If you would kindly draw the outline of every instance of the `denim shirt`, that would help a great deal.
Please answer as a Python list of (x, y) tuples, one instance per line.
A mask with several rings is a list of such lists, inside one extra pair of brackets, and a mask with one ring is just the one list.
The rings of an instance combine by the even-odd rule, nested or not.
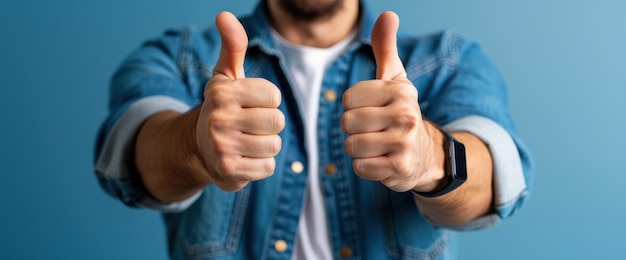
[[(180, 212), (162, 213), (166, 224), (170, 257), (177, 259), (290, 259), (307, 184), (307, 171), (293, 173), (291, 163), (300, 162), (308, 169), (302, 116), (284, 72), (285, 64), (271, 37), (265, 4), (262, 0), (252, 15), (241, 19), (250, 40), (244, 66), (247, 77), (261, 77), (273, 82), (282, 91), (283, 101), (279, 107), (286, 119), (285, 129), (280, 133), (284, 147), (276, 157), (276, 169), (271, 177), (251, 183), (238, 192), (225, 192), (213, 185), (208, 185), (193, 204)], [(411, 193), (394, 192), (377, 182), (361, 179), (353, 173), (352, 161), (344, 149), (345, 134), (341, 127), (341, 116), (344, 111), (340, 98), (331, 101), (321, 97), (319, 104), (318, 126), (319, 170), (331, 165), (338, 169), (330, 173), (321, 172), (319, 176), (327, 214), (333, 258), (375, 259), (445, 259), (454, 232), (430, 222), (420, 211)], [(449, 30), (425, 37), (414, 37), (398, 33), (398, 49), (409, 79), (419, 91), (419, 103), (424, 116), (440, 126), (468, 116), (480, 116), (490, 119), (508, 132), (519, 155), (525, 184), (531, 185), (531, 157), (517, 134), (507, 108), (507, 95), (504, 81), (478, 45)], [(189, 28), (168, 31), (162, 37), (148, 42), (126, 59), (111, 81), (110, 115), (101, 128), (96, 147), (96, 159), (101, 155), (103, 143), (122, 114), (136, 101), (150, 96), (166, 96), (180, 101), (191, 107), (201, 104), (205, 85), (220, 54), (220, 37), (215, 27), (202, 31)], [(332, 89), (340, 97), (344, 91), (357, 82), (374, 78), (376, 65), (371, 47), (370, 35), (375, 18), (362, 2), (359, 34), (347, 51), (331, 64), (324, 77), (320, 94)], [(101, 185), (109, 193), (131, 206), (135, 206), (148, 195), (138, 179), (132, 157), (125, 160), (130, 175), (126, 178), (114, 179), (96, 170)], [(529, 186), (524, 185), (518, 194), (508, 201), (494, 203), (496, 219), (508, 218), (521, 207), (528, 195)], [(284, 241), (289, 246), (282, 252), (274, 247), (277, 241)]]

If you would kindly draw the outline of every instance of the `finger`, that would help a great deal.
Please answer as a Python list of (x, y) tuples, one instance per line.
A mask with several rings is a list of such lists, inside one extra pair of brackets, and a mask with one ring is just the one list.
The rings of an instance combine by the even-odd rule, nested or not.
[(393, 144), (389, 142), (389, 138), (387, 133), (383, 132), (376, 132), (374, 133), (355, 134), (347, 137), (345, 141), (345, 147), (346, 151), (351, 157), (356, 158), (368, 158), (372, 157), (383, 156), (393, 151)]
[(238, 92), (235, 97), (240, 105), (245, 108), (248, 107), (253, 107), (276, 108), (281, 104), (281, 93), (277, 86), (265, 79), (261, 78), (246, 78), (234, 82)]
[(381, 183), (390, 189), (397, 192), (405, 192), (413, 188), (414, 188), (414, 184), (412, 184), (412, 183), (397, 177), (398, 176), (391, 176), (388, 178), (380, 181)]
[(343, 106), (347, 110), (364, 107), (379, 107), (386, 106), (396, 101), (409, 102), (417, 104), (418, 98), (417, 90), (411, 82), (405, 79), (403, 80), (394, 80), (392, 81), (376, 80), (361, 81), (346, 90), (342, 98)]
[(398, 134), (397, 130), (409, 130), (414, 129), (421, 124), (422, 118), (417, 104), (396, 103), (385, 107), (363, 107), (346, 111), (342, 116), (342, 127), (345, 132), (349, 134), (371, 133), (384, 131), (391, 132)]
[(390, 110), (378, 107), (363, 107), (347, 111), (342, 115), (342, 129), (348, 134), (354, 134), (383, 131), (391, 125), (391, 119)]
[(265, 79), (259, 78), (246, 78), (235, 80), (229, 80), (215, 79), (215, 77), (207, 84), (211, 86), (205, 89), (205, 101), (219, 107), (232, 107), (249, 108), (253, 107), (268, 108), (277, 108), (281, 102), (281, 92), (274, 84)]
[(346, 110), (355, 109), (355, 108), (375, 106), (380, 107), (384, 106), (390, 103), (393, 99), (391, 88), (386, 88), (388, 82), (377, 80), (365, 80), (357, 83), (345, 91), (342, 97), (342, 102)]
[(254, 158), (242, 157), (239, 158), (235, 168), (238, 174), (244, 179), (251, 181), (255, 181), (263, 179), (268, 177), (272, 175), (274, 171), (275, 167), (275, 161), (274, 157), (266, 158)]
[(378, 157), (365, 158), (359, 159), (355, 159), (353, 162), (353, 168), (356, 175), (364, 179), (375, 181), (380, 181), (388, 178), (394, 174), (391, 170), (389, 158), (382, 156)]
[(244, 157), (251, 158), (268, 158), (276, 156), (280, 150), (282, 146), (282, 141), (279, 135), (258, 135), (242, 134), (240, 138), (237, 146), (234, 152)]
[(220, 173), (213, 177), (213, 183), (221, 189), (227, 191), (238, 191), (247, 185), (251, 181), (261, 180), (270, 176), (273, 174), (275, 167), (275, 158), (254, 158), (238, 157), (237, 159), (229, 160), (224, 160), (220, 166), (219, 164)]
[(396, 37), (399, 25), (399, 18), (395, 13), (387, 11), (381, 14), (374, 25), (371, 36), (372, 47), (376, 62), (377, 67), (376, 74), (376, 79), (390, 80), (406, 78), (406, 73), (403, 65), (399, 57), (397, 49), (397, 41)]
[(239, 126), (241, 132), (254, 135), (273, 135), (277, 134), (285, 128), (285, 118), (283, 113), (279, 109), (261, 108), (247, 108), (242, 110), (241, 111), (241, 117), (235, 119)]
[(248, 38), (245, 30), (237, 18), (231, 12), (222, 12), (216, 16), (216, 25), (222, 41), (220, 56), (214, 69), (214, 75), (223, 75), (231, 79), (245, 78), (243, 66), (245, 56), (248, 43)]
[(376, 157), (360, 159), (355, 159), (353, 162), (353, 167), (358, 177), (374, 181), (380, 181), (382, 184), (391, 189), (398, 192), (403, 192), (412, 189), (415, 185), (407, 179), (397, 175), (394, 169), (390, 158), (385, 156), (379, 156), (381, 157)]

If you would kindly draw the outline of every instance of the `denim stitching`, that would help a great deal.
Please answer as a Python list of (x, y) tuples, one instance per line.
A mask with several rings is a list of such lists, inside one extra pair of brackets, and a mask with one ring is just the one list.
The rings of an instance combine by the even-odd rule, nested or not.
[(195, 245), (189, 245), (185, 243), (185, 254), (191, 259), (201, 259), (234, 253), (237, 250), (243, 230), (243, 224), (247, 210), (250, 191), (250, 186), (246, 186), (236, 194), (233, 204), (233, 212), (231, 216), (231, 219), (225, 241), (216, 241)]
[(376, 190), (377, 197), (376, 195), (377, 204), (383, 206), (381, 210), (385, 245), (388, 255), (394, 258), (409, 259), (436, 259), (440, 257), (448, 246), (449, 242), (449, 232), (445, 231), (426, 249), (421, 249), (416, 247), (400, 245), (397, 240), (397, 236), (395, 229), (393, 210), (391, 206), (391, 202), (390, 191), (381, 184), (377, 184)]
[(421, 61), (414, 64), (407, 68), (407, 77), (411, 82), (418, 78), (424, 75), (429, 73), (444, 64), (443, 60), (440, 56), (436, 55), (431, 55)]
[[(462, 39), (458, 33), (454, 32), (445, 32), (441, 37), (441, 45), (442, 51), (429, 56), (428, 56), (420, 61), (413, 64), (406, 68), (407, 73), (407, 77), (411, 82), (422, 76), (429, 73), (445, 64), (445, 65), (449, 65), (452, 70), (456, 69), (459, 63), (459, 45)], [(399, 43), (410, 42), (410, 39), (404, 39)], [(434, 37), (428, 37), (433, 39)]]
[(449, 232), (445, 231), (441, 235), (437, 240), (435, 240), (431, 246), (424, 250), (417, 248), (407, 246), (403, 251), (402, 258), (407, 259), (438, 259), (443, 253), (447, 247), (449, 242)]
[(461, 37), (458, 33), (454, 32), (446, 32), (443, 37), (442, 42), (444, 54), (444, 62), (449, 65), (455, 70), (459, 63), (460, 62), (459, 49), (461, 42)]
[[(331, 142), (333, 157), (338, 159), (339, 162), (345, 170), (338, 173), (339, 183), (343, 183), (345, 200), (340, 199), (339, 202), (344, 201), (348, 204), (346, 210), (342, 210), (343, 219), (343, 223), (350, 223), (345, 225), (345, 236), (346, 242), (353, 250), (355, 259), (360, 259), (361, 250), (358, 235), (358, 227), (356, 219), (356, 210), (354, 204), (355, 200), (353, 191), (355, 190), (354, 175), (352, 171), (348, 171), (348, 161), (343, 154), (345, 154), (344, 141), (347, 136), (343, 131), (340, 123), (331, 128), (332, 137)], [(351, 58), (353, 62), (358, 62), (364, 64), (358, 60), (362, 56), (355, 52), (349, 52), (349, 54), (342, 56), (336, 65), (347, 75), (351, 75), (350, 68), (355, 68), (349, 64)], [(342, 77), (338, 74), (335, 82), (342, 95), (352, 82), (346, 79), (355, 80), (349, 77)], [(343, 107), (340, 102), (335, 102), (332, 117), (333, 122), (341, 122), (341, 117), (344, 111)], [(370, 61), (363, 65), (370, 66), (371, 71), (375, 70), (370, 59), (363, 59)]]
[(381, 206), (382, 219), (384, 238), (385, 245), (388, 254), (392, 257), (396, 258), (400, 256), (399, 246), (396, 240), (396, 236), (391, 214), (392, 210), (390, 206), (390, 200), (388, 192), (382, 185), (383, 184), (376, 183), (376, 196), (377, 204)]
[(187, 45), (189, 41), (190, 34), (190, 28), (188, 27), (183, 27), (181, 30), (180, 44), (179, 49), (179, 56), (177, 64), (179, 70), (183, 76), (184, 76), (187, 71), (187, 66), (185, 65), (191, 63), (189, 62), (190, 58), (188, 52), (189, 47)]
[(235, 207), (233, 214), (233, 219), (231, 223), (230, 233), (229, 231), (227, 238), (226, 248), (228, 252), (234, 252), (236, 249), (241, 237), (241, 233), (243, 229), (243, 222), (245, 218), (249, 197), (250, 191), (250, 185), (246, 185), (238, 194), (235, 203)]

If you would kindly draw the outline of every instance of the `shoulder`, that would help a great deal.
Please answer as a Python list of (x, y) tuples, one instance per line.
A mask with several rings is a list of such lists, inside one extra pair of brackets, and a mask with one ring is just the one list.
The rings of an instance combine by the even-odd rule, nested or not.
[(203, 28), (199, 28), (193, 25), (189, 25), (180, 27), (167, 29), (160, 35), (144, 42), (143, 49), (148, 49), (153, 48), (166, 53), (171, 57), (176, 59), (182, 56), (193, 53), (198, 54), (204, 54), (205, 58), (207, 53), (217, 48), (217, 52), (219, 52), (220, 42), (219, 34), (217, 32), (214, 26)]
[(474, 49), (478, 50), (480, 48), (477, 42), (455, 30), (444, 30), (423, 35), (412, 35), (401, 32), (398, 36), (398, 48), (399, 54), (405, 65), (409, 78), (416, 78), (428, 73), (442, 68), (443, 67), (453, 70), (460, 65), (468, 51), (470, 52)]

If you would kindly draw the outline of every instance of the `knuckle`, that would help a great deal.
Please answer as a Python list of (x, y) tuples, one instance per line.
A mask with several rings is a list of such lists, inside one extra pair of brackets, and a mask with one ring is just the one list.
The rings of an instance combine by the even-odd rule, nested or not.
[(223, 179), (232, 179), (236, 178), (236, 165), (237, 165), (233, 160), (225, 158), (220, 158), (220, 159), (217, 164), (217, 169), (220, 174), (221, 174)]
[(210, 100), (208, 101), (213, 101), (221, 99), (223, 97), (224, 93), (222, 85), (213, 85), (209, 87), (208, 87), (205, 92), (205, 99)]
[(273, 175), (275, 168), (276, 163), (274, 158), (269, 158), (269, 160), (265, 160), (267, 161), (263, 164), (264, 170), (263, 168), (264, 172), (263, 173), (265, 177), (269, 177), (269, 176)]
[(403, 84), (407, 90), (405, 93), (415, 100), (417, 100), (418, 92), (417, 88), (409, 81), (407, 81)]
[(271, 88), (271, 91), (268, 91), (269, 97), (269, 102), (270, 107), (275, 108), (279, 107), (282, 101), (282, 96), (281, 91), (275, 86)]
[(342, 96), (342, 103), (345, 109), (348, 110), (352, 108), (353, 106), (353, 101), (352, 103), (353, 95), (353, 91), (352, 89), (348, 89), (347, 92), (346, 90)]
[(209, 103), (214, 105), (217, 107), (228, 106), (226, 105), (231, 104), (235, 101), (232, 94), (233, 87), (226, 84), (217, 84), (212, 86), (205, 91), (205, 98)]
[(393, 147), (394, 151), (400, 152), (400, 153), (405, 151), (410, 148), (412, 143), (411, 142), (407, 142), (407, 140), (412, 140), (403, 134), (388, 139), (388, 143)]
[(220, 156), (227, 153), (231, 150), (231, 145), (229, 145), (227, 140), (221, 136), (216, 134), (212, 136), (213, 142), (213, 151), (214, 149), (216, 155)]
[(417, 126), (418, 120), (422, 119), (418, 117), (416, 113), (412, 113), (412, 108), (404, 107), (403, 107), (398, 110), (403, 111), (403, 112), (398, 113), (394, 113), (393, 118), (394, 121), (396, 125), (402, 128), (408, 129), (412, 129)]
[(410, 160), (410, 158), (400, 158), (397, 160), (392, 160), (393, 169), (397, 176), (404, 179), (411, 177), (413, 169), (412, 165), (416, 163), (418, 163), (413, 160)]
[(405, 94), (414, 93), (416, 89), (412, 83), (410, 81), (406, 80), (403, 80), (399, 81), (394, 81), (394, 86), (395, 84), (396, 88), (395, 90), (399, 93), (397, 94)]
[(371, 160), (366, 158), (361, 158), (359, 159), (354, 159), (352, 166), (353, 168), (354, 173), (361, 178), (375, 181), (379, 180), (379, 172), (375, 170), (373, 166), (369, 161)]
[(283, 130), (285, 126), (285, 117), (283, 113), (279, 110), (278, 111), (277, 109), (272, 118), (272, 129), (274, 129), (277, 133)]
[(272, 155), (273, 156), (277, 155), (280, 151), (282, 147), (282, 139), (277, 135), (276, 135), (272, 137), (274, 138), (270, 138), (270, 145), (269, 143), (270, 152)]
[(412, 102), (416, 102), (417, 100), (417, 94), (418, 96), (417, 88), (409, 81), (403, 81), (399, 83), (395, 82), (394, 83), (390, 89), (390, 90), (396, 98)]
[(350, 136), (345, 139), (345, 149), (349, 156), (350, 155), (351, 157), (355, 157), (356, 153), (355, 154), (356, 148), (356, 139), (354, 136)]
[(341, 125), (343, 130), (347, 133), (351, 133), (351, 129), (352, 113), (351, 113), (348, 111), (343, 114), (341, 118)]
[(209, 116), (208, 121), (209, 126), (212, 131), (219, 131), (217, 132), (223, 131), (234, 128), (234, 120), (232, 120), (232, 115), (228, 115), (230, 114), (218, 111), (215, 111)]

